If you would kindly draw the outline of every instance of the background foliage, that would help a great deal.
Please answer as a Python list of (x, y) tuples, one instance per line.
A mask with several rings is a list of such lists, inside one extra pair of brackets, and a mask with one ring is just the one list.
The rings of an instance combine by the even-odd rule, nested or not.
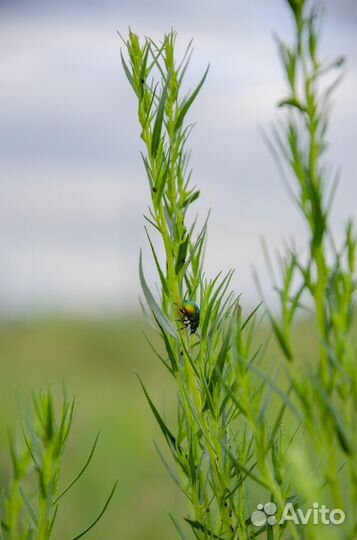
[[(141, 319), (92, 321), (61, 319), (42, 319), (17, 322), (2, 322), (0, 329), (0, 355), (2, 362), (0, 385), (0, 486), (6, 485), (10, 472), (10, 460), (7, 441), (7, 427), (19, 428), (17, 398), (24, 412), (28, 410), (34, 386), (46, 388), (49, 381), (56, 395), (61, 398), (61, 380), (66, 380), (69, 395), (75, 394), (78, 399), (78, 408), (72, 433), (64, 459), (64, 475), (61, 482), (62, 487), (78, 472), (88, 454), (97, 430), (101, 427), (101, 435), (94, 458), (86, 473), (68, 497), (63, 497), (55, 538), (63, 539), (70, 538), (74, 529), (79, 530), (96, 514), (115, 477), (119, 479), (117, 491), (106, 516), (89, 538), (124, 538), (128, 540), (175, 540), (176, 534), (167, 514), (173, 507), (178, 515), (185, 515), (185, 500), (168, 476), (155, 451), (153, 440), (161, 441), (161, 433), (148, 407), (133, 370), (138, 371), (146, 381), (156, 402), (164, 408), (169, 419), (173, 412), (176, 399), (170, 378), (150, 351), (142, 333), (145, 323)], [(302, 358), (308, 360), (315, 341), (309, 322), (300, 324), (296, 331)], [(272, 345), (267, 356), (273, 359), (277, 351)], [(139, 511), (140, 519), (135, 518)]]

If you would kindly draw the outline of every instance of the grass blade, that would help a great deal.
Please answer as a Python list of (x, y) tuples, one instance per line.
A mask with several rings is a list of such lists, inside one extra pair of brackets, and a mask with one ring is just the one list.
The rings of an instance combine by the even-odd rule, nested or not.
[(206, 538), (208, 534), (208, 538), (213, 538), (217, 540), (225, 540), (223, 537), (219, 536), (214, 533), (210, 531), (203, 525), (200, 522), (191, 520), (188, 518), (184, 518), (187, 523), (189, 523), (193, 530), (198, 530), (205, 533)]
[(175, 519), (170, 512), (169, 516), (177, 531), (181, 539), (182, 540), (187, 540), (187, 538), (184, 534), (182, 530)]
[(100, 431), (98, 431), (93, 444), (89, 455), (84, 465), (80, 471), (74, 479), (61, 493), (53, 502), (53, 506), (54, 505), (72, 488), (81, 477), (84, 473), (89, 465), (94, 455), (97, 444), (99, 439), (100, 433)]
[(161, 133), (164, 116), (166, 98), (168, 89), (169, 82), (170, 82), (171, 77), (170, 74), (167, 78), (166, 82), (161, 95), (156, 115), (153, 131), (151, 145), (151, 152), (154, 158), (156, 156), (160, 142), (161, 137)]
[(136, 374), (144, 392), (145, 396), (154, 415), (166, 439), (173, 448), (176, 448), (176, 440), (172, 433), (166, 425), (161, 416), (157, 410), (150, 397), (139, 375)]
[(105, 503), (103, 508), (96, 519), (92, 522), (92, 524), (83, 531), (73, 538), (72, 540), (78, 540), (88, 533), (99, 521), (101, 519), (108, 507), (112, 498), (113, 498), (118, 482), (119, 481), (116, 481)]
[(139, 275), (142, 288), (147, 302), (149, 306), (155, 317), (168, 334), (177, 339), (177, 333), (175, 328), (171, 322), (166, 316), (161, 309), (154, 298), (147, 284), (143, 273), (142, 262), (142, 254), (140, 251), (139, 266)]
[(185, 117), (189, 109), (197, 96), (203, 85), (207, 76), (209, 69), (209, 64), (201, 80), (196, 88), (191, 95), (183, 105), (181, 108), (176, 121), (175, 126), (175, 131), (177, 132), (181, 127), (183, 123)]
[(39, 522), (35, 512), (32, 507), (30, 502), (21, 486), (19, 486), (19, 490), (22, 497), (27, 510), (36, 528), (37, 530), (38, 528)]

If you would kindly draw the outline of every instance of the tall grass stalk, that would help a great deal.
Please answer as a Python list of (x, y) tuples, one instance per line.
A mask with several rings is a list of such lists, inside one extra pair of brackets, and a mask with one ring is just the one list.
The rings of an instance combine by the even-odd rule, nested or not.
[[(332, 538), (355, 538), (357, 533), (357, 478), (356, 474), (357, 452), (357, 370), (356, 340), (352, 338), (356, 322), (356, 234), (352, 219), (347, 220), (340, 248), (331, 227), (331, 210), (339, 174), (324, 158), (328, 143), (331, 98), (342, 77), (343, 57), (321, 60), (319, 29), (321, 25), (321, 12), (304, 0), (288, 0), (295, 27), (295, 41), (290, 45), (278, 39), (278, 46), (287, 84), (287, 95), (279, 104), (283, 111), (283, 120), (273, 131), (272, 148), (287, 181), (308, 230), (309, 240), (303, 253), (291, 244), (280, 258), (283, 280), (278, 288), (281, 310), (280, 322), (271, 317), (274, 331), (284, 356), (288, 362), (288, 370), (295, 398), (304, 418), (304, 426), (308, 434), (303, 446), (296, 450), (291, 465), (296, 478), (303, 472), (293, 465), (296, 460), (306, 464), (304, 474), (309, 475), (307, 463), (312, 462), (318, 469), (313, 483), (325, 487), (319, 493), (332, 507), (345, 509), (347, 519), (343, 526), (329, 533)], [(310, 358), (304, 364), (299, 359), (292, 339), (295, 317), (303, 302), (313, 307), (319, 350), (318, 357)], [(304, 532), (309, 539), (320, 538), (318, 528), (310, 527)], [(305, 489), (305, 499), (313, 502), (314, 490)]]
[[(132, 31), (125, 42), (126, 54), (121, 56), (124, 70), (137, 99), (138, 115), (144, 150), (142, 157), (149, 185), (151, 205), (146, 216), (148, 240), (159, 279), (159, 290), (149, 287), (144, 275), (142, 259), (140, 254), (139, 271), (142, 288), (154, 325), (162, 339), (162, 348), (151, 347), (172, 376), (177, 392), (177, 423), (170, 426), (155, 406), (143, 382), (142, 386), (150, 407), (160, 427), (174, 463), (174, 469), (158, 446), (158, 454), (188, 501), (187, 523), (196, 539), (246, 540), (260, 536), (269, 539), (344, 539), (352, 540), (356, 535), (356, 406), (357, 402), (356, 355), (351, 335), (354, 313), (356, 239), (351, 222), (347, 223), (342, 249), (338, 250), (332, 238), (330, 211), (334, 188), (334, 178), (329, 191), (327, 185), (330, 169), (322, 162), (330, 113), (329, 102), (339, 78), (326, 85), (323, 77), (342, 66), (341, 58), (323, 63), (319, 58), (319, 13), (304, 0), (286, 0), (293, 17), (295, 38), (291, 46), (277, 39), (289, 93), (279, 104), (286, 118), (273, 130), (273, 139), (269, 144), (283, 172), (290, 175), (294, 199), (306, 222), (309, 233), (307, 256), (302, 259), (293, 244), (279, 260), (282, 283), (278, 286), (281, 314), (277, 319), (270, 313), (272, 328), (282, 352), (272, 366), (264, 359), (261, 346), (254, 331), (259, 306), (249, 314), (243, 314), (237, 297), (230, 290), (231, 272), (208, 279), (203, 270), (203, 256), (206, 239), (207, 221), (199, 231), (196, 220), (190, 220), (190, 210), (200, 193), (192, 183), (187, 144), (192, 127), (187, 120), (187, 115), (207, 76), (207, 70), (195, 89), (186, 94), (182, 91), (191, 51), (191, 43), (180, 63), (175, 58), (175, 33), (170, 31), (159, 45), (148, 38), (141, 42)], [(250, 518), (257, 504), (269, 501), (277, 506), (276, 521), (281, 521), (287, 502), (294, 508), (325, 504), (345, 511), (348, 519), (341, 528), (309, 523), (304, 526), (291, 519), (279, 524), (264, 517), (260, 526)], [(319, 354), (303, 365), (293, 338), (295, 317), (309, 297), (314, 313)], [(200, 307), (200, 323), (197, 330), (183, 310), (188, 299)], [(188, 529), (175, 516), (171, 516), (180, 538), (188, 538)], [(159, 258), (157, 240), (163, 247), (164, 257)]]
[[(146, 231), (160, 282), (159, 293), (149, 287), (145, 278), (141, 255), (139, 267), (142, 289), (156, 327), (162, 339), (164, 352), (151, 345), (158, 358), (173, 377), (177, 391), (177, 425), (169, 426), (157, 409), (143, 383), (143, 390), (162, 431), (175, 465), (174, 471), (159, 448), (158, 452), (166, 467), (188, 501), (189, 511), (185, 519), (196, 538), (250, 539), (256, 530), (250, 519), (252, 507), (247, 495), (253, 484), (268, 493), (264, 496), (282, 505), (289, 495), (288, 486), (280, 473), (280, 454), (282, 450), (280, 424), (286, 407), (290, 405), (288, 399), (268, 418), (272, 400), (271, 390), (254, 371), (261, 358), (261, 346), (253, 343), (252, 339), (257, 309), (243, 316), (238, 298), (229, 289), (232, 272), (209, 279), (203, 273), (203, 256), (206, 237), (207, 221), (199, 231), (196, 221), (189, 220), (189, 212), (200, 192), (192, 183), (187, 144), (192, 127), (187, 121), (187, 115), (206, 78), (207, 70), (195, 89), (184, 96), (182, 88), (191, 52), (191, 43), (180, 63), (175, 58), (175, 33), (170, 31), (159, 45), (147, 37), (142, 44), (137, 36), (132, 31), (125, 43), (127, 58), (122, 55), (123, 67), (137, 99), (139, 121), (144, 150), (142, 157), (147, 176), (151, 199), (151, 205), (145, 218), (148, 226)], [(192, 332), (181, 311), (186, 300), (194, 301), (200, 307), (200, 324), (197, 332)], [(160, 239), (164, 250), (164, 257), (161, 261), (152, 235)], [(170, 516), (183, 539), (187, 534), (175, 517)]]

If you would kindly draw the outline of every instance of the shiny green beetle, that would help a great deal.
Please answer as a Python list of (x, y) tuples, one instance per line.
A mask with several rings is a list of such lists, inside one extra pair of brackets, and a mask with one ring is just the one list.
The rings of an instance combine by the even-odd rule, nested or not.
[(183, 301), (182, 308), (178, 310), (182, 316), (181, 320), (186, 328), (190, 326), (191, 334), (195, 333), (199, 326), (200, 322), (200, 310), (196, 303), (190, 300)]

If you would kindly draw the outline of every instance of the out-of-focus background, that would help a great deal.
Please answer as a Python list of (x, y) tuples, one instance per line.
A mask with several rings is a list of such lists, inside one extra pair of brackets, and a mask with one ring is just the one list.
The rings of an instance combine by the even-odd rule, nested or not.
[[(142, 337), (139, 312), (138, 251), (146, 245), (142, 216), (150, 200), (139, 152), (141, 148), (134, 98), (122, 70), (119, 52), (121, 44), (116, 29), (126, 36), (129, 25), (136, 33), (158, 39), (173, 26), (177, 31), (180, 52), (193, 36), (195, 48), (187, 83), (196, 85), (209, 62), (210, 74), (190, 116), (197, 124), (192, 136), (194, 179), (203, 194), (196, 208), (202, 217), (211, 207), (206, 265), (208, 275), (232, 267), (237, 269), (234, 286), (249, 305), (258, 299), (251, 275), (251, 264), (257, 265), (268, 301), (274, 303), (261, 255), (260, 236), (264, 234), (272, 248), (280, 245), (282, 238), (294, 236), (298, 245), (304, 245), (304, 228), (283, 187), (270, 154), (262, 141), (258, 126), (268, 129), (276, 114), (276, 103), (284, 94), (284, 85), (272, 33), (291, 39), (290, 14), (283, 0), (167, 1), (112, 0), (92, 1), (0, 0), (0, 468), (0, 490), (7, 483), (9, 464), (6, 451), (6, 429), (18, 417), (16, 399), (25, 407), (31, 388), (51, 384), (59, 390), (62, 382), (80, 399), (76, 427), (66, 460), (68, 479), (81, 467), (98, 427), (102, 428), (101, 444), (86, 477), (62, 506), (63, 527), (56, 537), (65, 539), (82, 528), (101, 505), (113, 479), (121, 480), (110, 512), (93, 537), (132, 540), (168, 540), (176, 536), (166, 514), (174, 508), (179, 515), (184, 504), (155, 453), (152, 440), (160, 437), (132, 371), (139, 370), (157, 401), (170, 414), (173, 399), (171, 387)], [(328, 160), (343, 167), (332, 219), (337, 236), (347, 216), (356, 212), (357, 56), (355, 0), (327, 0), (322, 50), (326, 56), (344, 54), (348, 59), (346, 76), (336, 95)], [(155, 279), (146, 249), (147, 275)]]

